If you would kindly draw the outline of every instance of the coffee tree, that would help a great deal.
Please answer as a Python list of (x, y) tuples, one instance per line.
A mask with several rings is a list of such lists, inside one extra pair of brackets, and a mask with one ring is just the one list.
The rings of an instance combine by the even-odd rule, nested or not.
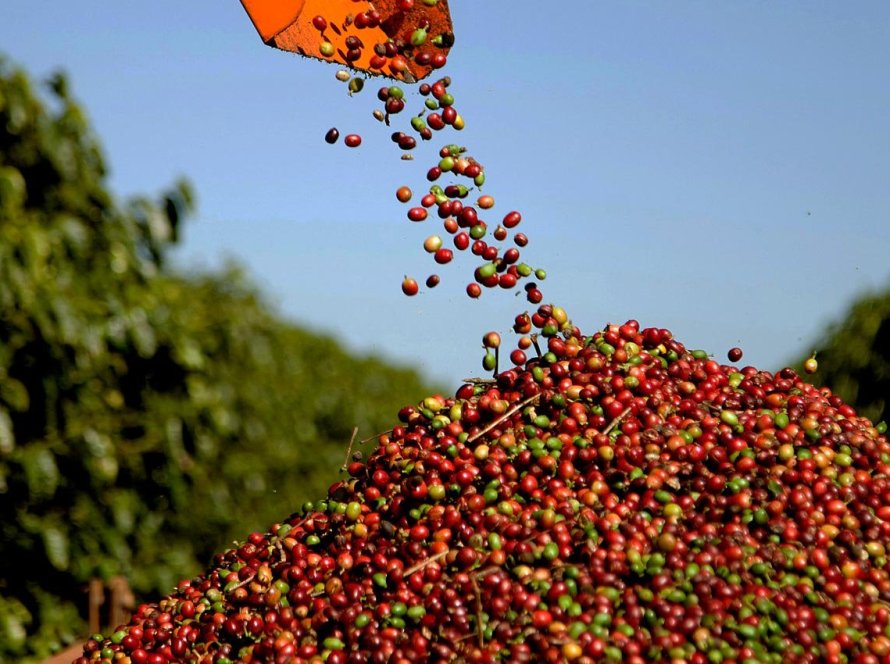
[(25, 73), (0, 60), (0, 514), (0, 660), (40, 658), (83, 635), (83, 591), (88, 578), (127, 575), (137, 595), (167, 592), (246, 527), (262, 528), (309, 497), (323, 493), (341, 465), (354, 424), (365, 436), (384, 428), (388, 413), (424, 392), (415, 372), (391, 368), (374, 359), (350, 357), (331, 339), (305, 332), (282, 320), (235, 266), (219, 274), (183, 276), (174, 272), (165, 260), (193, 203), (190, 188), (182, 181), (155, 201), (144, 197), (123, 203), (109, 193), (101, 148), (62, 75), (50, 80), (50, 99), (44, 102)]

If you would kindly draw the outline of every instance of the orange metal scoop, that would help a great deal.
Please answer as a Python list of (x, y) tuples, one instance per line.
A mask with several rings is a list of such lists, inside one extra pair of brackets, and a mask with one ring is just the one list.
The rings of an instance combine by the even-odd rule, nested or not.
[(454, 40), (448, 0), (240, 0), (264, 42), (276, 48), (351, 67), (358, 70), (412, 82), (424, 78), (433, 70), (443, 66)]

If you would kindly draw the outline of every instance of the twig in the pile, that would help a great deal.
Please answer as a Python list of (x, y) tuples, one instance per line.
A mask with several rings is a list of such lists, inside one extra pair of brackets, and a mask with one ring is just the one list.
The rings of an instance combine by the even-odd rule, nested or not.
[(632, 408), (628, 405), (607, 427), (603, 433), (608, 435), (615, 427), (619, 425), (622, 420), (631, 412)]
[(706, 400), (699, 403), (710, 411), (716, 414), (721, 412), (721, 408)]
[(446, 556), (450, 551), (446, 549), (446, 550), (436, 554), (414, 565), (403, 573), (403, 577), (409, 577), (414, 573), (439, 560)]
[(470, 443), (489, 432), (518, 411), (540, 397), (540, 394), (536, 394), (531, 396), (509, 409), (503, 414), (477, 433), (467, 439), (467, 442)]
[(240, 582), (230, 588), (227, 592), (232, 592), (247, 585), (254, 580), (256, 576), (256, 571), (254, 573)]
[(503, 570), (503, 568), (498, 566), (492, 566), (487, 568), (478, 570), (470, 574), (474, 577), (478, 579), (483, 578), (493, 573), (498, 572)]
[(375, 439), (383, 435), (389, 434), (393, 432), (393, 428), (387, 430), (373, 435), (363, 439), (359, 441), (359, 444), (362, 445)]
[(476, 624), (480, 650), (484, 647), (484, 637), (482, 623), (482, 609), (481, 592), (474, 576), (470, 576), (470, 578), (474, 592), (476, 609)]
[(279, 556), (279, 560), (278, 562), (282, 563), (287, 560), (287, 556), (284, 550), (284, 546), (282, 544), (280, 540), (273, 540), (270, 545), (270, 549), (278, 552)]
[(480, 385), (484, 385), (495, 384), (497, 380), (486, 378), (466, 378), (461, 381), (469, 384)]
[(539, 359), (543, 356), (540, 346), (538, 342), (538, 337), (537, 333), (536, 333), (529, 336), (535, 348), (537, 355)]
[(351, 456), (354, 442), (358, 432), (358, 426), (355, 426), (353, 429), (351, 438), (349, 444), (344, 462), (341, 468), (342, 471), (346, 471), (349, 465), (349, 461)]

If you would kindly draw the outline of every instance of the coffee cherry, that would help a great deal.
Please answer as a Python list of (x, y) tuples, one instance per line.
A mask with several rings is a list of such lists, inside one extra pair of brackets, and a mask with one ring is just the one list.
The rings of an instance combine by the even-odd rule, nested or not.
[(490, 350), (487, 350), (483, 358), (482, 367), (487, 371), (494, 371), (497, 366), (497, 359), (495, 353)]
[(805, 361), (803, 365), (804, 371), (809, 374), (817, 373), (818, 367), (818, 363), (814, 354)]
[(483, 347), (491, 349), (498, 349), (501, 343), (501, 338), (499, 334), (494, 331), (486, 333), (483, 337)]
[(522, 218), (520, 213), (516, 211), (511, 211), (505, 215), (502, 221), (503, 226), (509, 229), (513, 228), (519, 224)]
[(420, 222), (426, 219), (428, 215), (427, 210), (422, 207), (413, 207), (409, 209), (407, 215), (408, 219), (414, 222)]
[(412, 278), (406, 276), (402, 282), (401, 287), (404, 294), (408, 296), (413, 296), (417, 294), (419, 290), (419, 287), (416, 281)]
[(436, 251), (434, 255), (434, 259), (437, 263), (442, 264), (446, 264), (450, 262), (453, 258), (453, 252), (449, 249), (445, 248), (441, 248)]

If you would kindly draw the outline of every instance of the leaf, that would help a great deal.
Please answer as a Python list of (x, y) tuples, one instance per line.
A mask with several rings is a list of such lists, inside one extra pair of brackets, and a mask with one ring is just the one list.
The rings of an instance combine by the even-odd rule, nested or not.
[(12, 420), (6, 410), (0, 408), (0, 455), (7, 455), (11, 453), (15, 447), (15, 440)]
[(186, 340), (176, 346), (176, 358), (187, 368), (193, 370), (199, 370), (204, 368), (205, 360), (202, 350), (195, 340)]
[(27, 636), (27, 627), (32, 621), (32, 617), (24, 605), (16, 599), (0, 596), (0, 643), (14, 652), (20, 652)]
[(29, 406), (29, 396), (26, 388), (21, 382), (8, 376), (0, 378), (0, 398), (13, 410), (19, 412), (24, 412), (28, 410)]
[(120, 533), (127, 534), (133, 532), (135, 526), (136, 516), (136, 511), (138, 507), (138, 497), (131, 492), (118, 491), (109, 500), (116, 528)]
[(50, 305), (59, 330), (61, 342), (72, 345), (76, 344), (79, 331), (75, 318), (71, 303), (61, 297), (57, 297), (50, 300)]
[(31, 445), (23, 449), (21, 461), (25, 472), (26, 481), (31, 499), (38, 500), (49, 498), (53, 496), (58, 486), (60, 478), (54, 455), (46, 446)]
[(21, 206), (24, 202), (26, 197), (26, 188), (25, 181), (21, 174), (16, 168), (9, 166), (0, 167), (0, 209), (6, 208), (10, 209)]
[(99, 458), (109, 455), (113, 453), (113, 446), (109, 437), (102, 433), (97, 432), (94, 428), (90, 427), (83, 432), (83, 439), (86, 444), (87, 450), (91, 456)]
[(42, 533), (44, 545), (48, 560), (55, 569), (62, 571), (67, 570), (69, 565), (69, 545), (67, 536), (57, 526), (49, 526), (44, 528)]
[(154, 330), (150, 323), (144, 310), (140, 308), (133, 311), (130, 315), (130, 328), (131, 338), (138, 353), (142, 358), (147, 358), (154, 354), (157, 348), (157, 338)]

